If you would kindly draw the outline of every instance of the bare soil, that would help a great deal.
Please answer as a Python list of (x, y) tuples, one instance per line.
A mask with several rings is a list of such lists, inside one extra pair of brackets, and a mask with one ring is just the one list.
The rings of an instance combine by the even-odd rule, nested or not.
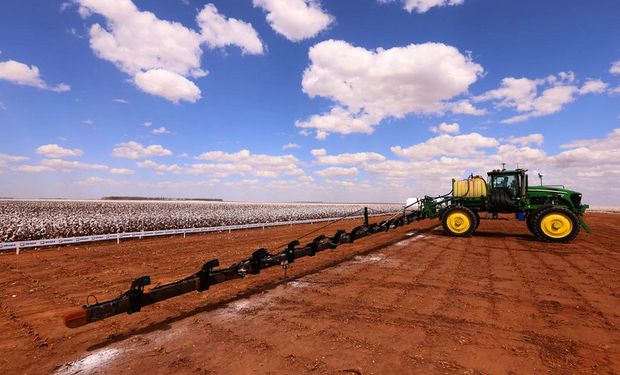
[[(154, 282), (165, 283), (197, 271), (203, 262), (217, 257), (224, 266), (248, 257), (255, 248), (279, 246), (323, 224), (187, 236), (74, 246), (0, 255), (0, 374), (131, 374), (135, 373), (272, 374), (323, 374), (490, 373), (494, 374), (569, 373), (620, 374), (620, 214), (587, 214), (586, 220), (594, 233), (581, 233), (571, 245), (539, 243), (521, 223), (507, 217), (497, 220), (484, 220), (472, 238), (445, 237), (436, 221), (427, 220), (299, 260), (290, 267), (286, 284), (280, 267), (266, 270), (259, 275), (214, 286), (207, 292), (190, 294), (144, 308), (139, 314), (123, 315), (72, 330), (63, 326), (61, 317), (68, 307), (83, 305), (90, 293), (101, 300), (120, 295), (135, 277), (148, 274)], [(320, 232), (328, 234), (360, 224), (352, 220)]]

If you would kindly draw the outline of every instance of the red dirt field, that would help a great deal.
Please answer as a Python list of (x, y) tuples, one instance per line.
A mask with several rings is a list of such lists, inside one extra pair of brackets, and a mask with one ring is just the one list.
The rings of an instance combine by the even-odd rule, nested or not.
[[(437, 221), (423, 221), (296, 261), (289, 270), (289, 281), (285, 286), (281, 268), (266, 269), (259, 275), (218, 285), (203, 293), (192, 293), (148, 307), (133, 315), (122, 315), (76, 329), (65, 328), (60, 318), (67, 307), (82, 305), (90, 293), (102, 300), (116, 296), (126, 289), (133, 278), (149, 273), (153, 282), (168, 282), (197, 271), (204, 261), (218, 257), (223, 267), (247, 257), (255, 249), (283, 244), (322, 224), (189, 236), (74, 246), (0, 255), (0, 374), (80, 374), (187, 373), (212, 374), (389, 374), (428, 373), (491, 374), (571, 373), (620, 374), (620, 214), (586, 214), (592, 234), (581, 233), (571, 245), (549, 244), (536, 241), (523, 224), (512, 220), (483, 220), (475, 236), (463, 239), (444, 236)], [(330, 234), (340, 228), (348, 230), (360, 222), (346, 222), (320, 232)]]

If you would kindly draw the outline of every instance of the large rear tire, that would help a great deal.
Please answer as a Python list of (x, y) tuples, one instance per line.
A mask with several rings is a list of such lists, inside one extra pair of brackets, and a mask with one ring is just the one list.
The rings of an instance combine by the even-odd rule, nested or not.
[(565, 243), (569, 243), (578, 235), (580, 228), (578, 217), (571, 211), (564, 207), (550, 207), (542, 209), (534, 215), (532, 226), (537, 237), (547, 242)]
[(465, 207), (454, 206), (446, 209), (442, 216), (442, 225), (445, 233), (452, 236), (461, 237), (469, 237), (475, 230), (477, 226), (477, 222), (476, 217), (473, 211)]
[(526, 219), (526, 224), (528, 229), (532, 234), (536, 235), (536, 234), (534, 226), (534, 219), (536, 215), (536, 212), (529, 214)]

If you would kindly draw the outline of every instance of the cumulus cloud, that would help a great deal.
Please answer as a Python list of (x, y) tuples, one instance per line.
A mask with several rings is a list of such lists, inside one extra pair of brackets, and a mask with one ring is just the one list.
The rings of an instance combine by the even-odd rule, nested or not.
[[(230, 170), (237, 170), (247, 173), (251, 172), (254, 176), (273, 178), (282, 174), (286, 175), (299, 176), (306, 174), (299, 166), (299, 160), (292, 155), (280, 155), (282, 156), (259, 154), (254, 154), (249, 151), (244, 149), (234, 153), (229, 153), (221, 151), (211, 151), (200, 154), (196, 159), (201, 160), (217, 162), (219, 164), (196, 164), (192, 165), (193, 170), (197, 172), (204, 170), (208, 173), (211, 169), (216, 169), (221, 167), (213, 167), (216, 165), (224, 166), (229, 165)], [(230, 164), (223, 164), (222, 162), (232, 163)]]
[(41, 165), (19, 165), (11, 168), (12, 170), (20, 172), (31, 173), (38, 173), (53, 172), (56, 170), (53, 168)]
[(82, 120), (81, 122), (82, 124), (90, 126), (90, 125), (94, 125), (94, 121), (90, 119), (85, 119), (87, 120)]
[(162, 126), (163, 127), (154, 128), (151, 132), (154, 134), (158, 135), (165, 134), (169, 134), (170, 132), (170, 131), (166, 129), (166, 128)]
[(613, 62), (609, 70), (610, 73), (616, 75), (620, 75), (620, 60)]
[(295, 143), (286, 143), (282, 148), (283, 150), (292, 149), (297, 149), (302, 147), (299, 144)]
[(443, 134), (418, 144), (405, 148), (398, 146), (391, 147), (391, 151), (395, 154), (402, 157), (413, 160), (424, 160), (431, 159), (438, 156), (469, 156), (479, 154), (483, 148), (497, 147), (499, 143), (496, 139), (483, 136), (477, 133), (472, 133), (454, 136)]
[(107, 170), (110, 168), (108, 166), (101, 164), (91, 163), (87, 163), (76, 161), (68, 161), (60, 159), (43, 159), (40, 163), (41, 167), (42, 166), (48, 167), (56, 171), (67, 172), (71, 172), (77, 170)]
[(378, 2), (383, 3), (388, 3), (397, 1), (402, 2), (404, 8), (410, 13), (414, 11), (418, 13), (424, 13), (434, 7), (443, 7), (447, 6), (460, 5), (464, 3), (464, 0), (378, 0)]
[(121, 70), (133, 77), (133, 83), (143, 91), (176, 102), (184, 100), (192, 103), (200, 99), (200, 89), (189, 78), (203, 77), (208, 74), (201, 67), (202, 45), (205, 44), (211, 48), (219, 48), (231, 45), (240, 47), (244, 53), (259, 54), (264, 50), (256, 32), (250, 24), (219, 14), (214, 4), (207, 4), (198, 14), (196, 20), (202, 31), (198, 32), (179, 23), (160, 19), (153, 13), (139, 10), (131, 0), (118, 0), (113, 2), (93, 0), (75, 0), (79, 5), (79, 12), (84, 18), (97, 13), (106, 19), (105, 27), (96, 23), (91, 26), (89, 32), (91, 48), (99, 58), (112, 62)]
[(81, 186), (117, 186), (126, 184), (129, 182), (125, 181), (112, 179), (98, 177), (92, 176), (94, 177), (89, 177), (82, 180), (76, 182), (76, 185)]
[(139, 143), (135, 141), (130, 141), (128, 142), (120, 143), (116, 145), (112, 152), (112, 156), (123, 158), (135, 159), (144, 158), (167, 156), (172, 155), (172, 151), (169, 150), (160, 145), (150, 145), (146, 147)]
[(464, 100), (460, 100), (450, 103), (446, 103), (445, 106), (446, 109), (455, 114), (464, 114), (474, 116), (481, 116), (486, 114), (488, 112), (484, 109), (475, 107), (471, 102), (471, 101), (467, 99), (462, 99)]
[(434, 126), (429, 129), (434, 133), (447, 134), (455, 134), (460, 132), (460, 126), (458, 123), (454, 123), (450, 124), (444, 122), (436, 126)]
[(319, 176), (324, 178), (347, 177), (353, 177), (358, 175), (360, 173), (356, 167), (345, 168), (341, 167), (329, 167), (322, 170), (316, 171), (315, 174)]
[(282, 35), (291, 41), (298, 41), (315, 37), (319, 33), (330, 25), (334, 21), (333, 17), (323, 10), (317, 0), (253, 0), (254, 7), (260, 7), (267, 13), (266, 18), (273, 30)]
[(219, 48), (231, 45), (240, 47), (244, 53), (253, 54), (263, 54), (263, 45), (252, 25), (248, 23), (232, 18), (227, 18), (219, 13), (216, 7), (212, 4), (206, 4), (197, 17), (197, 21), (201, 29), (201, 40), (206, 43), (209, 47), (215, 48)]
[(23, 63), (13, 60), (9, 60), (0, 62), (0, 80), (5, 80), (15, 84), (24, 85), (57, 92), (63, 92), (70, 91), (70, 86), (64, 83), (62, 83), (55, 85), (49, 85), (41, 78), (39, 68), (34, 65), (29, 66)]
[(56, 144), (48, 144), (40, 146), (36, 149), (36, 153), (45, 157), (50, 158), (60, 158), (75, 157), (79, 157), (83, 155), (83, 151), (80, 149), (70, 149), (62, 147)]
[(578, 91), (580, 95), (583, 95), (593, 93), (600, 93), (604, 92), (607, 88), (608, 84), (604, 82), (599, 79), (588, 79), (584, 85)]
[(104, 164), (87, 163), (76, 161), (70, 161), (54, 158), (52, 159), (44, 159), (37, 165), (18, 165), (11, 168), (12, 170), (20, 172), (34, 173), (53, 172), (60, 172), (69, 173), (78, 170), (107, 170), (110, 168)]
[(325, 165), (349, 165), (358, 164), (363, 162), (376, 161), (383, 161), (387, 159), (384, 156), (378, 153), (372, 152), (344, 153), (336, 155), (328, 155), (326, 149), (311, 149), (311, 155), (315, 157), (315, 163)]
[(507, 142), (512, 144), (524, 146), (531, 145), (541, 146), (544, 142), (544, 137), (541, 133), (528, 134), (530, 135), (520, 137), (512, 136), (507, 137), (506, 140)]
[(201, 98), (201, 90), (197, 87), (195, 83), (191, 81), (179, 74), (163, 69), (152, 69), (145, 72), (140, 72), (135, 75), (133, 81), (135, 85), (147, 93), (165, 98), (172, 102), (177, 103), (182, 100), (194, 103)]
[(481, 66), (473, 62), (470, 57), (459, 52), (456, 48), (439, 43), (412, 44), (404, 47), (370, 50), (354, 46), (344, 41), (328, 40), (311, 47), (309, 53), (310, 65), (304, 72), (302, 82), (302, 90), (312, 98), (319, 96), (331, 99), (335, 103), (329, 112), (312, 116), (306, 120), (296, 122), (296, 126), (303, 129), (315, 129), (318, 138), (324, 138), (331, 133), (371, 133), (379, 122), (388, 117), (401, 118), (409, 114), (440, 114), (455, 106), (447, 101), (467, 92), (469, 86), (476, 81), (483, 70)]
[(237, 175), (243, 176), (250, 175), (257, 177), (268, 178), (272, 179), (283, 175), (301, 177), (305, 176), (304, 170), (300, 168), (300, 161), (292, 155), (276, 155), (254, 154), (247, 150), (242, 150), (232, 153), (221, 151), (211, 151), (200, 154), (196, 159), (203, 162), (188, 164), (182, 166), (175, 164), (169, 165), (157, 163), (151, 160), (147, 160), (136, 163), (137, 167), (151, 169), (159, 173), (171, 172), (177, 174), (202, 175), (209, 175), (213, 177), (222, 178)]
[[(499, 88), (491, 90), (473, 98), (476, 102), (495, 101), (497, 108), (511, 108), (520, 114), (511, 117), (501, 121), (502, 123), (509, 124), (525, 121), (529, 119), (553, 114), (559, 112), (568, 104), (576, 100), (576, 96), (603, 92), (607, 86), (603, 81), (591, 79), (587, 80), (585, 84), (579, 88), (576, 84), (575, 75), (571, 72), (561, 72), (556, 75), (551, 75), (544, 79), (535, 79), (507, 77), (502, 80)], [(538, 92), (539, 85), (543, 87), (542, 92)]]
[(183, 169), (179, 166), (175, 164), (169, 165), (160, 164), (151, 160), (144, 160), (144, 161), (135, 163), (137, 164), (135, 165), (141, 168), (152, 169), (159, 172), (166, 172), (181, 173)]
[(108, 171), (112, 174), (125, 175), (131, 175), (135, 173), (133, 170), (125, 168), (112, 168)]
[(24, 156), (14, 155), (0, 153), (0, 161), (11, 162), (19, 162), (29, 160), (29, 158)]

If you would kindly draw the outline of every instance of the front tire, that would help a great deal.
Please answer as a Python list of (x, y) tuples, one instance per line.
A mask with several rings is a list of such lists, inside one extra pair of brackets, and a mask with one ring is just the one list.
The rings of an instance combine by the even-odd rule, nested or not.
[(469, 237), (474, 232), (477, 225), (476, 217), (473, 211), (465, 207), (454, 206), (446, 209), (442, 216), (442, 225), (445, 233), (452, 236), (461, 237)]
[(550, 207), (540, 210), (534, 217), (532, 223), (533, 229), (537, 237), (547, 242), (568, 243), (572, 241), (578, 234), (580, 230), (579, 222), (577, 217), (573, 212), (566, 208), (562, 207)]

